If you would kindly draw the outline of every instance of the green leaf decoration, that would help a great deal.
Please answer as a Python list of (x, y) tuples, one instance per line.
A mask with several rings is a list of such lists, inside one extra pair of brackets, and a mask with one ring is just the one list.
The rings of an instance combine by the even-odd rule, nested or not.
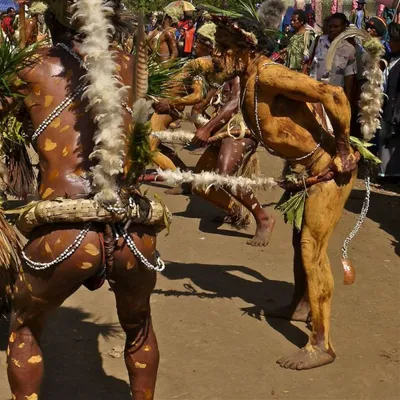
[(286, 191), (278, 203), (275, 208), (283, 213), (286, 223), (292, 224), (296, 229), (300, 231), (302, 229), (302, 225), (305, 206), (305, 202), (307, 197), (307, 193), (305, 189), (294, 194)]
[(352, 136), (350, 136), (350, 144), (357, 149), (357, 150), (364, 159), (365, 161), (374, 165), (378, 165), (382, 163), (382, 161), (371, 152), (367, 148), (373, 146), (373, 144), (364, 141)]

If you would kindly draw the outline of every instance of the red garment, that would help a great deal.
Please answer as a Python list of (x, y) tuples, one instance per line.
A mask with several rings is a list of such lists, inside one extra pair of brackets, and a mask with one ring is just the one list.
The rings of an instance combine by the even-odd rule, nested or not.
[(1, 26), (4, 32), (9, 36), (14, 34), (14, 30), (12, 26), (13, 18), (10, 16), (5, 16), (2, 21)]
[(194, 42), (194, 37), (196, 29), (194, 26), (192, 28), (185, 30), (185, 36), (184, 53), (191, 53), (193, 48)]

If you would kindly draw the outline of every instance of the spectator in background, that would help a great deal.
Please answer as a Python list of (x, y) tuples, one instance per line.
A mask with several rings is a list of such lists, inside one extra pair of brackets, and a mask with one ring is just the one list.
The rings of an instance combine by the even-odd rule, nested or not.
[(7, 9), (7, 13), (6, 15), (3, 19), (1, 23), (1, 27), (6, 36), (10, 39), (12, 38), (15, 32), (14, 28), (13, 27), (13, 23), (16, 13), (15, 9), (11, 7)]
[(372, 37), (375, 37), (379, 39), (384, 47), (386, 56), (389, 55), (390, 51), (390, 47), (387, 40), (388, 26), (384, 18), (378, 17), (371, 17), (367, 22), (366, 26), (366, 30), (369, 32)]
[(291, 20), (291, 24), (294, 34), (291, 38), (288, 47), (283, 52), (286, 56), (285, 65), (289, 68), (298, 72), (302, 71), (304, 64), (309, 61), (310, 48), (315, 38), (315, 34), (312, 28), (307, 25), (307, 18), (306, 13), (302, 10), (295, 10), (292, 15)]
[(307, 18), (307, 24), (312, 27), (314, 28), (315, 24), (315, 13), (313, 9), (312, 10), (312, 5), (309, 3), (305, 5), (305, 11)]
[(382, 161), (378, 175), (380, 178), (395, 178), (398, 182), (400, 179), (400, 24), (392, 23), (389, 27), (389, 41), (391, 52), (387, 59), (388, 63), (387, 67), (384, 72), (385, 82), (384, 81), (385, 100), (382, 117), (381, 127), (378, 137), (378, 156)]
[(355, 83), (357, 70), (355, 54), (355, 48), (349, 42), (343, 41), (338, 47), (333, 62), (332, 68), (329, 73), (326, 68), (326, 57), (332, 42), (349, 26), (349, 22), (344, 14), (340, 13), (336, 13), (329, 18), (327, 28), (328, 34), (321, 36), (318, 42), (312, 62), (311, 67), (310, 75), (319, 81), (323, 81), (332, 85), (343, 87), (346, 94), (351, 104), (354, 104), (355, 92)]
[(357, 3), (357, 9), (353, 10), (352, 11), (350, 15), (350, 23), (355, 25), (358, 29), (366, 29), (366, 24), (369, 18), (369, 16), (366, 10), (365, 9), (365, 5), (366, 1), (364, 0), (358, 0)]
[(288, 7), (284, 17), (282, 21), (281, 31), (284, 32), (289, 32), (291, 28), (291, 18), (295, 10), (294, 7)]
[(145, 30), (147, 34), (151, 33), (153, 31), (157, 28), (157, 17), (156, 15), (152, 13), (149, 18), (149, 22), (146, 26)]
[(184, 57), (191, 57), (194, 43), (194, 40), (196, 28), (193, 20), (188, 20), (187, 23), (187, 29), (185, 29), (184, 40), (184, 46), (183, 53)]

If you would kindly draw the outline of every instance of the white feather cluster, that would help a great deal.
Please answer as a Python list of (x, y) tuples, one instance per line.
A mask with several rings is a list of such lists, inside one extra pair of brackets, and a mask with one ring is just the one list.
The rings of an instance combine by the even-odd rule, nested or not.
[(165, 170), (157, 169), (157, 175), (169, 184), (174, 185), (179, 185), (183, 183), (190, 183), (193, 187), (207, 191), (212, 187), (217, 189), (222, 188), (229, 188), (233, 194), (237, 193), (239, 189), (244, 190), (247, 192), (251, 190), (259, 190), (257, 189), (265, 190), (273, 187), (277, 185), (274, 179), (269, 177), (265, 178), (261, 177), (252, 179), (241, 176), (237, 177), (233, 176), (220, 175), (214, 172), (210, 172), (204, 171), (200, 173), (196, 174), (190, 171), (182, 171), (178, 169), (174, 171), (170, 170)]
[(185, 114), (184, 119), (185, 117), (185, 120), (189, 121), (197, 125), (201, 126), (201, 127), (206, 125), (210, 120), (202, 115), (203, 114)]
[(193, 133), (182, 130), (171, 131), (165, 130), (167, 131), (160, 131), (151, 133), (151, 136), (155, 137), (159, 139), (163, 142), (174, 142), (176, 141), (189, 142), (194, 138), (195, 134)]
[(106, 204), (114, 204), (118, 202), (118, 176), (123, 170), (125, 150), (124, 132), (122, 128), (123, 120), (123, 111), (122, 104), (126, 90), (117, 75), (117, 65), (115, 61), (115, 53), (109, 50), (111, 36), (114, 28), (107, 17), (113, 14), (113, 9), (108, 2), (103, 5), (103, 0), (77, 0), (73, 20), (78, 19), (83, 22), (79, 30), (85, 37), (79, 48), (80, 53), (84, 56), (87, 69), (84, 79), (88, 86), (82, 95), (89, 100), (89, 108), (92, 113), (97, 124), (97, 129), (93, 138), (95, 146), (90, 158), (96, 161), (96, 165), (92, 169), (92, 182), (93, 190), (96, 194), (95, 198), (99, 201)]
[(383, 80), (383, 74), (380, 68), (380, 60), (384, 53), (383, 47), (365, 45), (366, 53), (364, 53), (365, 72), (364, 74), (368, 81), (361, 86), (361, 93), (359, 103), (359, 120), (364, 140), (369, 141), (374, 137), (376, 132), (380, 127), (380, 120), (382, 108), (384, 100), (384, 96), (382, 88)]
[(133, 120), (135, 123), (144, 124), (148, 122), (149, 118), (149, 117), (154, 111), (152, 105), (153, 105), (153, 101), (144, 99), (145, 98), (139, 98), (134, 104), (132, 110), (132, 116)]

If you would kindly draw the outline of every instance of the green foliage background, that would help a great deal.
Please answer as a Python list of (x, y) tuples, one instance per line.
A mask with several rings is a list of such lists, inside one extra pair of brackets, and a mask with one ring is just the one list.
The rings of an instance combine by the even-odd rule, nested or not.
[[(135, 11), (139, 9), (143, 9), (146, 13), (154, 11), (160, 11), (168, 4), (174, 0), (124, 0), (123, 2), (128, 9)], [(194, 2), (195, 5), (206, 4), (210, 4), (219, 7), (224, 7), (224, 8), (232, 6), (237, 1), (233, 0), (203, 0)]]

